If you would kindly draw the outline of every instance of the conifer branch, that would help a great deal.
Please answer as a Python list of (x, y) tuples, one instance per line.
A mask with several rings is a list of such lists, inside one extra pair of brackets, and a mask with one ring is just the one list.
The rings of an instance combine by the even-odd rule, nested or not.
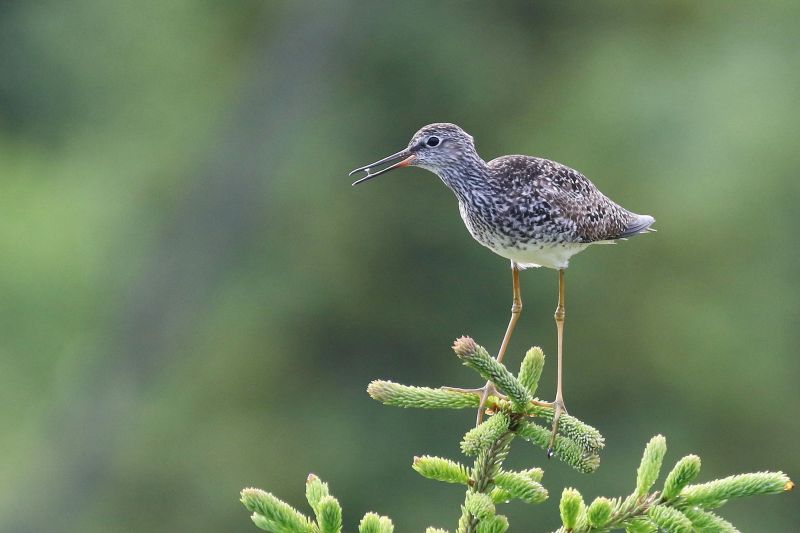
[[(535, 397), (545, 358), (540, 348), (533, 348), (526, 353), (516, 377), (469, 337), (461, 337), (452, 347), (459, 359), (483, 378), (492, 381), (499, 392), (489, 397), (486, 407), (490, 416), (480, 425), (467, 431), (461, 442), (462, 453), (475, 459), (471, 468), (451, 459), (429, 456), (415, 457), (411, 467), (427, 479), (466, 486), (466, 493), (456, 533), (504, 533), (509, 527), (506, 517), (497, 513), (497, 506), (514, 499), (533, 504), (547, 500), (548, 492), (541, 483), (543, 472), (539, 467), (516, 472), (502, 468), (515, 436), (545, 449), (550, 437), (553, 407)], [(724, 533), (737, 531), (735, 527), (713, 511), (733, 498), (790, 491), (795, 484), (780, 471), (737, 475), (700, 484), (691, 484), (699, 475), (701, 463), (697, 456), (689, 455), (679, 460), (666, 477), (661, 491), (653, 491), (666, 453), (666, 440), (658, 434), (647, 445), (637, 470), (635, 489), (628, 497), (611, 499), (598, 496), (587, 506), (578, 489), (568, 488), (563, 491), (559, 506), (563, 526), (558, 533), (592, 533), (623, 529), (630, 533), (711, 531)], [(311, 473), (306, 482), (306, 498), (313, 513), (314, 520), (269, 493), (256, 489), (243, 489), (241, 502), (252, 514), (251, 519), (258, 528), (275, 533), (341, 533), (343, 526), (342, 509), (324, 482)], [(476, 408), (480, 403), (482, 390), (407, 386), (377, 379), (368, 385), (369, 396), (386, 405), (422, 409), (453, 409)], [(594, 472), (599, 466), (604, 440), (598, 430), (567, 414), (560, 418), (553, 455), (583, 473)], [(358, 526), (358, 533), (393, 533), (394, 525), (390, 519), (370, 512), (363, 516)], [(429, 527), (425, 533), (449, 533), (444, 529)], [(541, 418), (546, 426), (536, 423), (535, 418)]]
[(316, 513), (317, 524), (320, 533), (340, 533), (342, 529), (342, 510), (338, 501), (333, 497), (329, 495), (323, 497), (320, 501)]
[(450, 409), (477, 408), (480, 402), (480, 397), (477, 393), (461, 392), (450, 389), (421, 387), (402, 385), (390, 381), (376, 380), (370, 383), (367, 390), (372, 398), (386, 405), (407, 408), (436, 409)]
[[(556, 438), (553, 447), (553, 456), (581, 472), (590, 473), (596, 471), (600, 463), (600, 456), (595, 453), (588, 452), (575, 441), (559, 434)], [(543, 449), (547, 448), (552, 430), (531, 422), (521, 421), (517, 427), (516, 431), (518, 435), (529, 442), (538, 446)]]
[[(666, 451), (666, 441), (662, 435), (656, 435), (647, 445), (637, 471), (636, 490), (624, 499), (597, 498), (584, 513), (576, 503), (580, 495), (575, 489), (564, 490), (561, 503), (563, 526), (556, 533), (590, 533), (624, 529), (631, 533), (664, 531), (679, 533), (697, 531), (729, 532), (737, 529), (709, 510), (719, 507), (732, 498), (762, 494), (773, 494), (793, 490), (794, 484), (783, 472), (764, 472), (738, 475), (697, 485), (687, 485), (699, 474), (700, 462), (698, 456), (690, 455), (682, 458), (667, 476), (662, 491), (650, 492), (658, 477)], [(572, 511), (565, 515), (564, 508)]]
[(280, 500), (271, 494), (256, 488), (247, 488), (242, 491), (241, 500), (244, 506), (253, 513), (251, 519), (260, 528), (277, 533), (314, 533), (314, 527), (311, 520), (289, 505)]
[(794, 489), (794, 485), (784, 473), (762, 472), (736, 475), (697, 485), (690, 485), (682, 490), (676, 504), (680, 506), (690, 506), (695, 505), (706, 508), (716, 508), (733, 498), (764, 494), (775, 494)]
[(476, 344), (474, 340), (469, 337), (461, 337), (454, 342), (453, 350), (465, 365), (475, 370), (485, 379), (492, 382), (500, 392), (508, 396), (516, 410), (524, 411), (533, 399), (527, 388), (502, 364), (489, 355), (485, 348)]
[(559, 510), (562, 522), (568, 531), (573, 531), (580, 521), (583, 522), (586, 508), (582, 496), (576, 489), (570, 488), (565, 488), (562, 494), (559, 506)]
[(598, 497), (590, 504), (586, 511), (588, 524), (595, 528), (601, 529), (609, 523), (613, 510), (613, 501), (604, 497)]
[(315, 474), (312, 473), (308, 475), (306, 485), (306, 498), (310, 506), (315, 513), (319, 513), (319, 506), (322, 499), (330, 495), (329, 492), (328, 484), (321, 481)]
[(692, 482), (698, 475), (700, 470), (701, 464), (700, 458), (695, 455), (688, 455), (680, 460), (668, 475), (665, 481), (662, 493), (662, 499), (665, 501), (670, 501), (677, 497), (685, 486)]
[(462, 507), (462, 515), (459, 521), (458, 533), (477, 533), (480, 525), (488, 522), (481, 530), (488, 528), (499, 533), (504, 532), (508, 526), (507, 521), (504, 517), (492, 514), (491, 516), (482, 516), (473, 512), (468, 504), (474, 493), (480, 493), (487, 495), (491, 492), (493, 481), (509, 451), (514, 434), (511, 430), (506, 430), (487, 448), (478, 455), (473, 468), (473, 481), (465, 497), (465, 503)]
[(533, 347), (526, 352), (520, 367), (517, 378), (520, 383), (526, 388), (530, 396), (534, 397), (538, 386), (538, 382), (541, 376), (545, 360), (544, 354), (541, 348), (537, 347)]
[(644, 454), (637, 472), (637, 484), (635, 493), (637, 497), (641, 497), (647, 494), (658, 477), (666, 450), (666, 441), (663, 436), (657, 435), (650, 440), (645, 448)]
[(461, 450), (465, 455), (474, 456), (486, 449), (494, 442), (500, 439), (509, 429), (510, 418), (502, 412), (499, 412), (466, 433), (461, 443)]
[(438, 457), (428, 456), (414, 457), (412, 468), (426, 478), (449, 483), (468, 485), (473, 483), (468, 470), (464, 465), (451, 460)]
[[(453, 349), (457, 356), (468, 366), (476, 370), (483, 379), (491, 380), (504, 397), (489, 396), (487, 407), (495, 413), (506, 412), (516, 417), (515, 432), (543, 449), (547, 448), (550, 430), (523, 419), (540, 417), (549, 424), (553, 419), (553, 407), (532, 397), (530, 391), (536, 390), (545, 358), (540, 348), (533, 348), (526, 353), (519, 372), (521, 380), (511, 374), (504, 365), (492, 358), (484, 348), (468, 337), (461, 337), (454, 342)], [(481, 397), (481, 390), (418, 387), (403, 385), (384, 380), (375, 380), (368, 385), (368, 392), (372, 398), (387, 405), (408, 408), (412, 407), (428, 409), (478, 407)], [(572, 416), (565, 414), (560, 418), (557, 437), (554, 447), (554, 456), (582, 472), (589, 473), (598, 469), (600, 460), (599, 453), (604, 445), (604, 439), (598, 430)], [(466, 435), (461, 447), (465, 454), (474, 455), (480, 439), (485, 443), (498, 435), (484, 435), (495, 430), (493, 424), (499, 424), (500, 420), (495, 420), (492, 424), (479, 426)]]
[(393, 533), (394, 526), (391, 520), (387, 517), (378, 515), (372, 512), (367, 512), (359, 524), (359, 533)]
[(518, 499), (528, 503), (540, 503), (547, 499), (548, 495), (548, 491), (536, 480), (526, 472), (501, 471), (497, 473), (494, 479), (495, 486), (502, 490), (512, 498)]
[(695, 528), (699, 531), (721, 533), (739, 533), (738, 529), (734, 527), (731, 523), (710, 511), (704, 511), (696, 507), (682, 509), (683, 514), (687, 517)]
[[(605, 445), (604, 438), (597, 429), (568, 414), (562, 414), (559, 420), (559, 424), (558, 433), (563, 436), (576, 442), (584, 452), (588, 454), (599, 454)], [(549, 427), (552, 422), (554, 413), (553, 407), (548, 406), (537, 405), (533, 403), (529, 405), (527, 412), (532, 416), (541, 418), (546, 422)]]

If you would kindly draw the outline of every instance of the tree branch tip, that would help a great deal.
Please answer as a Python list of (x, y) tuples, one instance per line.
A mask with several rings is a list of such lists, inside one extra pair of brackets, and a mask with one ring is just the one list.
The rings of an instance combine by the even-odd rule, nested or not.
[(462, 336), (455, 340), (452, 347), (454, 351), (458, 357), (462, 357), (466, 355), (474, 353), (477, 349), (477, 345), (475, 341), (471, 337), (467, 336)]
[(263, 499), (268, 493), (260, 489), (252, 487), (248, 487), (240, 490), (240, 501), (250, 512), (257, 512), (257, 502)]
[(253, 487), (248, 487), (241, 490), (240, 495), (243, 500), (247, 497), (258, 497), (264, 495), (266, 491)]

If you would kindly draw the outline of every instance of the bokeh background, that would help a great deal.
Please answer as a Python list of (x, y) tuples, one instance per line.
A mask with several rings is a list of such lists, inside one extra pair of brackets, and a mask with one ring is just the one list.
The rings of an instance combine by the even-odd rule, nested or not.
[[(455, 121), (473, 134), (484, 159), (520, 152), (556, 159), (583, 171), (610, 196), (635, 211), (655, 215), (659, 233), (581, 253), (568, 270), (565, 395), (570, 412), (601, 429), (608, 441), (600, 471), (586, 477), (521, 443), (511, 452), (513, 466), (544, 465), (551, 498), (545, 505), (505, 507), (514, 531), (549, 531), (558, 525), (557, 496), (565, 485), (578, 486), (587, 498), (628, 493), (644, 442), (659, 431), (668, 437), (669, 463), (690, 452), (703, 457), (702, 479), (772, 468), (800, 478), (798, 239), (800, 84), (799, 2), (616, 2), (265, 2), (261, 1), (25, 2), (0, 4), (0, 532), (255, 531), (237, 497), (242, 486), (258, 485), (302, 506), (305, 477), (311, 470), (331, 483), (351, 531), (367, 509), (391, 515), (400, 531), (420, 531), (429, 524), (454, 528), (463, 491), (419, 478), (409, 467), (414, 454), (458, 455), (458, 443), (474, 412), (413, 412), (384, 407), (367, 398), (366, 384), (375, 377), (426, 385), (479, 386), (477, 376), (459, 365), (448, 346), (463, 333), (496, 350), (506, 325), (511, 296), (508, 264), (473, 242), (463, 227), (452, 195), (434, 176), (419, 169), (402, 170), (353, 190), (347, 170), (403, 148), (414, 131), (428, 122)], [(521, 275), (525, 309), (507, 359), (513, 367), (534, 343), (554, 354), (556, 274), (542, 269)], [(734, 502), (722, 513), (745, 531), (794, 531), (800, 518), (796, 494)], [(550, 358), (540, 390), (545, 398), (554, 394), (555, 366)]]

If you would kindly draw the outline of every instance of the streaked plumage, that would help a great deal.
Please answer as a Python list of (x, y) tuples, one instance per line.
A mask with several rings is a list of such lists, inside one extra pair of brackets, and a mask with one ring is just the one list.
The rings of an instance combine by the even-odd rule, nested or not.
[(589, 244), (610, 241), (631, 236), (646, 230), (654, 220), (650, 216), (631, 213), (602, 194), (585, 176), (573, 169), (549, 160), (529, 156), (513, 155), (499, 157), (485, 165), (482, 184), (473, 189), (470, 196), (457, 187), (452, 187), (459, 201), (461, 215), (472, 236), (480, 243), (521, 266), (543, 266), (551, 268), (566, 268), (570, 257), (586, 248)]
[[(654, 221), (653, 217), (632, 213), (606, 197), (581, 173), (557, 162), (535, 157), (520, 155), (501, 156), (487, 163), (477, 154), (472, 137), (454, 124), (441, 123), (425, 126), (414, 135), (406, 150), (394, 155), (407, 158), (397, 166), (418, 166), (434, 172), (453, 192), (458, 200), (460, 213), (469, 232), (478, 242), (521, 267), (542, 266), (557, 269), (567, 268), (570, 257), (594, 243), (607, 242), (632, 236), (646, 231)], [(431, 139), (439, 139), (435, 146), (428, 145)]]

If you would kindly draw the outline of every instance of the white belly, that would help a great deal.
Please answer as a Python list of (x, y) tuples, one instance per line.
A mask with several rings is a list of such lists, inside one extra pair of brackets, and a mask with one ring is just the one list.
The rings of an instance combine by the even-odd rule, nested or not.
[(533, 244), (527, 245), (523, 244), (513, 247), (491, 247), (494, 252), (516, 263), (520, 268), (539, 267), (545, 267), (555, 269), (563, 269), (568, 267), (569, 259), (574, 255), (588, 247), (588, 243)]
[(475, 240), (501, 256), (508, 259), (517, 264), (519, 268), (542, 267), (557, 269), (563, 269), (567, 267), (571, 257), (588, 247), (590, 243), (572, 243), (568, 242), (558, 243), (552, 242), (548, 243), (532, 241), (526, 243), (518, 239), (512, 240), (509, 236), (501, 235), (491, 231), (487, 231), (485, 226), (475, 225), (464, 204), (459, 201), (459, 210), (462, 218), (468, 230)]

